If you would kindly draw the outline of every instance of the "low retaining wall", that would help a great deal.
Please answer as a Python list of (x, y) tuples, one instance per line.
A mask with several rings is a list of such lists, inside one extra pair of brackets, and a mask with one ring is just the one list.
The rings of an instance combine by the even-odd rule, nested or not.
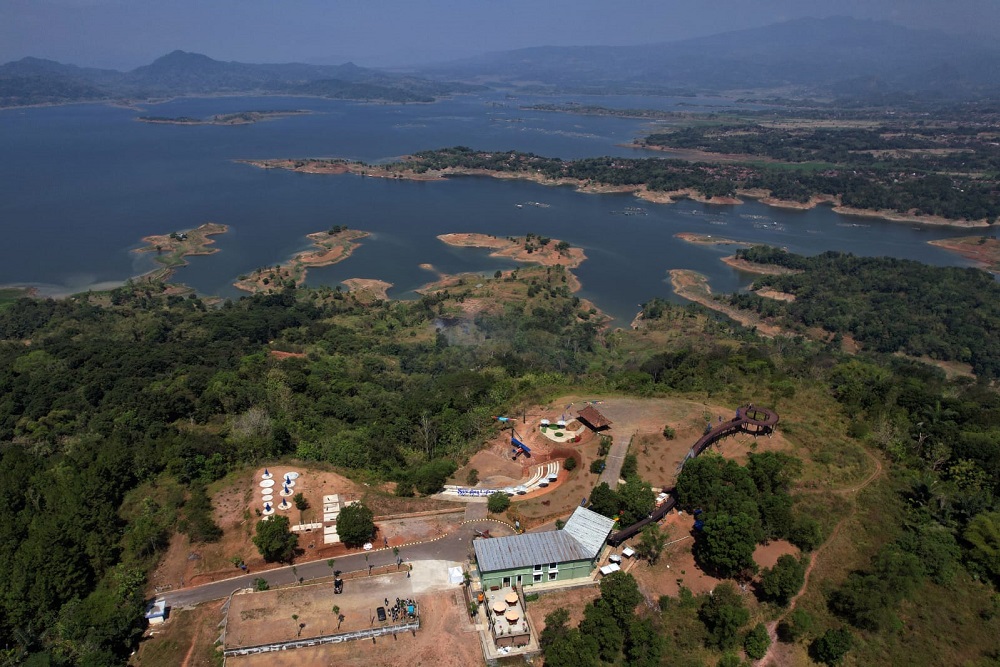
[(229, 649), (224, 651), (225, 657), (242, 656), (250, 655), (337, 643), (387, 635), (419, 629), (419, 619), (408, 623), (344, 633), (340, 633), (304, 639), (254, 646)]

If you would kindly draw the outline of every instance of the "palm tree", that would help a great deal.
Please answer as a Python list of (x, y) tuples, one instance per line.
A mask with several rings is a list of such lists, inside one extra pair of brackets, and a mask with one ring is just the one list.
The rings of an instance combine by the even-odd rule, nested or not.
[(340, 608), (338, 605), (334, 605), (332, 608), (333, 613), (336, 615), (338, 622), (338, 631), (344, 617), (340, 615)]

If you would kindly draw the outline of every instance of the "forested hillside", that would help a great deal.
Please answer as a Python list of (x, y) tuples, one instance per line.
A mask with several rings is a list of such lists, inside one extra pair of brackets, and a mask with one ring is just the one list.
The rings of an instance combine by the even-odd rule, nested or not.
[(795, 295), (795, 301), (781, 301), (765, 298), (751, 292), (734, 294), (729, 299), (733, 305), (754, 310), (766, 316), (778, 317), (789, 326), (820, 327), (835, 334), (852, 336), (867, 348), (887, 353), (899, 352), (949, 361), (968, 362), (977, 374), (990, 379), (1000, 376), (1000, 285), (986, 272), (973, 268), (933, 267), (909, 260), (858, 257), (838, 252), (828, 252), (812, 257), (798, 256), (776, 248), (758, 246), (737, 251), (737, 258), (756, 263), (776, 265), (800, 271), (778, 276), (760, 276), (754, 283), (755, 288), (769, 288)]
[[(829, 347), (800, 340), (769, 341), (686, 308), (650, 302), (644, 332), (600, 332), (588, 305), (569, 294), (560, 271), (534, 267), (489, 280), (517, 290), (506, 302), (467, 318), (461, 335), (441, 327), (478, 288), (462, 283), (411, 302), (362, 303), (339, 291), (298, 289), (209, 307), (198, 298), (154, 297), (142, 285), (61, 301), (21, 299), (0, 310), (0, 467), (0, 582), (0, 634), (9, 640), (4, 659), (19, 664), (110, 665), (123, 664), (141, 633), (146, 577), (176, 530), (185, 531), (195, 543), (219, 538), (204, 485), (246, 465), (285, 459), (326, 462), (363, 479), (397, 481), (402, 492), (433, 493), (459, 459), (475, 450), (496, 426), (492, 416), (567, 390), (713, 398), (734, 404), (748, 399), (790, 402), (797, 395), (836, 395), (851, 438), (884, 450), (894, 467), (884, 507), (901, 508), (885, 515), (881, 531), (899, 538), (873, 560), (857, 577), (831, 582), (829, 610), (820, 613), (823, 628), (849, 622), (866, 642), (882, 642), (900, 603), (915, 604), (943, 580), (973, 591), (969, 572), (995, 582), (1000, 575), (995, 559), (1000, 462), (1000, 396), (982, 383), (946, 381), (936, 370), (901, 360), (845, 358)], [(767, 518), (758, 539), (785, 535), (811, 549), (828, 536), (816, 524), (826, 510), (808, 499), (788, 515), (795, 475), (772, 476), (775, 457), (761, 457), (741, 470), (694, 468), (683, 492), (711, 504), (708, 525), (741, 513)], [(666, 603), (661, 616), (643, 617), (642, 625), (662, 634), (663, 659), (684, 654), (684, 644), (663, 625), (679, 614), (696, 623), (697, 607)], [(810, 476), (835, 464), (845, 433), (810, 435)], [(700, 557), (708, 568), (741, 576), (745, 562), (721, 560), (708, 542)], [(747, 496), (737, 503), (717, 495), (717, 473), (742, 480)], [(883, 591), (864, 578), (888, 571), (905, 578), (906, 587)], [(129, 491), (142, 485), (162, 489), (156, 500), (121, 504)], [(986, 617), (964, 621), (968, 628), (992, 627)], [(823, 634), (815, 627), (799, 634), (811, 641)], [(924, 558), (919, 568), (906, 553)]]

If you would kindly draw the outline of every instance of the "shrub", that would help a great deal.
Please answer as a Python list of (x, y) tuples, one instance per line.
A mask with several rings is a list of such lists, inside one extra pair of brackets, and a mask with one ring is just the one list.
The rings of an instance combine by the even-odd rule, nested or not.
[(668, 440), (672, 440), (676, 438), (676, 431), (670, 425), (664, 425), (662, 432), (663, 436)]
[(804, 564), (792, 556), (787, 554), (780, 557), (774, 567), (764, 570), (759, 586), (759, 590), (763, 599), (775, 602), (781, 605), (787, 605), (790, 599), (800, 590), (804, 583), (805, 568)]
[(575, 469), (577, 465), (577, 460), (573, 457), (568, 457), (564, 462), (563, 466), (567, 471), (571, 471)]
[(744, 640), (744, 649), (748, 657), (754, 660), (758, 660), (764, 657), (771, 643), (767, 630), (763, 623), (758, 623), (755, 627), (748, 632)]
[(510, 499), (506, 493), (502, 491), (497, 491), (490, 495), (487, 500), (487, 505), (489, 513), (498, 514), (505, 512), (510, 506)]
[(823, 635), (812, 642), (809, 649), (809, 654), (815, 661), (830, 665), (838, 665), (853, 645), (853, 636), (849, 630), (841, 628), (827, 630)]

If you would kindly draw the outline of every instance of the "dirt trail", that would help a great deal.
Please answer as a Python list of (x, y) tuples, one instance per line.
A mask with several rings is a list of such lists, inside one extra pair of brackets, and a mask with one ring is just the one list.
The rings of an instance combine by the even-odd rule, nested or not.
[[(853, 517), (857, 509), (855, 503), (849, 513), (837, 523), (828, 539), (811, 555), (809, 563), (804, 574), (804, 583), (799, 592), (791, 599), (785, 612), (777, 619), (767, 624), (767, 628), (771, 643), (764, 657), (754, 664), (758, 667), (765, 667), (770, 664), (774, 656), (774, 649), (777, 644), (777, 634), (776, 629), (779, 623), (793, 612), (799, 600), (807, 590), (812, 572), (820, 555), (837, 537), (844, 524)], [(855, 494), (860, 492), (876, 480), (883, 472), (882, 462), (868, 450), (864, 450), (866, 455), (875, 463), (875, 470), (863, 481), (857, 485), (833, 492), (843, 495)]]

